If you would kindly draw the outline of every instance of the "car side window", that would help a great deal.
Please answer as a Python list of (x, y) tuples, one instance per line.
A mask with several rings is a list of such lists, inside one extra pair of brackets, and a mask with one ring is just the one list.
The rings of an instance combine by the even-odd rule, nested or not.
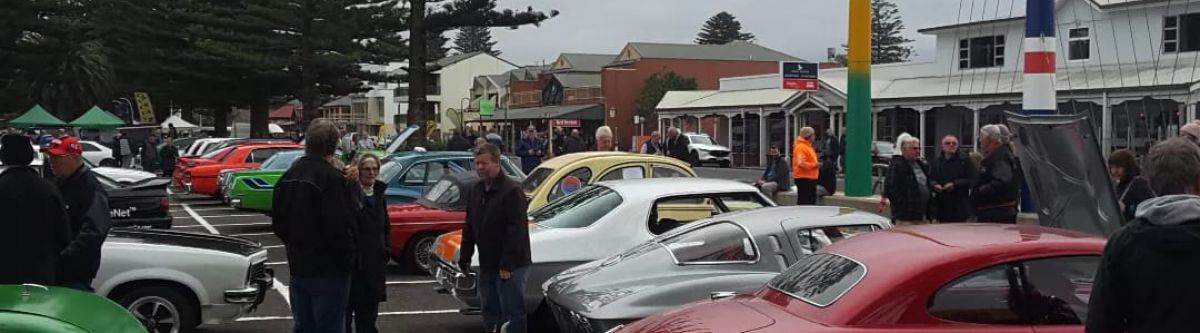
[(260, 163), (268, 159), (275, 154), (279, 152), (279, 149), (267, 148), (262, 149), (257, 149), (252, 151), (246, 158), (245, 163)]
[(691, 177), (689, 174), (675, 167), (662, 165), (656, 165), (652, 167), (652, 171), (651, 178), (686, 178)]
[(1025, 324), (1021, 314), (1024, 310), (1020, 306), (1023, 302), (1021, 294), (1016, 287), (1017, 277), (1015, 266), (1007, 263), (986, 268), (966, 275), (951, 282), (935, 293), (928, 306), (929, 313), (935, 317), (951, 321), (966, 323), (997, 325), (1018, 325)]
[(1091, 290), (1099, 262), (1099, 256), (1073, 256), (1027, 261), (1023, 263), (1024, 283), (1028, 307), (1033, 325), (1081, 325), (1086, 319)]
[(426, 178), (427, 168), (430, 163), (418, 163), (409, 168), (409, 169), (400, 179), (401, 186), (423, 186)]
[(426, 172), (425, 179), (420, 182), (422, 183), (418, 186), (424, 186), (429, 184), (435, 182), (443, 176), (448, 173), (452, 173), (453, 172), (447, 162), (443, 161), (428, 163), (428, 168)]
[(551, 201), (566, 194), (572, 193), (580, 189), (587, 184), (591, 183), (592, 173), (591, 169), (586, 167), (582, 167), (572, 171), (560, 179), (554, 186), (548, 196), (548, 201)]
[(730, 222), (721, 222), (695, 229), (663, 241), (662, 244), (669, 250), (678, 264), (702, 264), (752, 262), (758, 259), (758, 252), (749, 234), (742, 228)]
[(652, 234), (659, 235), (688, 223), (714, 216), (723, 213), (711, 198), (703, 197), (679, 197), (660, 199), (651, 207), (648, 223), (648, 228)]
[(767, 202), (762, 201), (757, 193), (729, 193), (719, 196), (718, 198), (727, 210), (724, 212), (734, 212), (765, 207)]
[(644, 178), (644, 168), (640, 166), (629, 166), (611, 170), (608, 173), (601, 177), (599, 181), (621, 180), (628, 179), (640, 179)]
[(874, 225), (846, 225), (842, 226), (831, 226), (803, 229), (798, 231), (798, 237), (800, 241), (800, 250), (801, 254), (810, 254), (815, 253), (826, 246), (845, 239), (867, 232), (878, 230), (878, 227)]

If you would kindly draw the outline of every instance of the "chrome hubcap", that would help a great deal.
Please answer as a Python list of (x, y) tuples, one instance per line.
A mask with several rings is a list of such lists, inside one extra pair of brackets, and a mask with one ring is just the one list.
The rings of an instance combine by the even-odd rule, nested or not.
[(149, 333), (178, 333), (180, 330), (179, 313), (174, 304), (163, 298), (158, 296), (146, 296), (138, 299), (131, 303), (128, 309), (143, 325)]
[(435, 239), (434, 237), (424, 237), (417, 243), (415, 256), (418, 266), (424, 270), (428, 270), (431, 264), (433, 253), (433, 247)]

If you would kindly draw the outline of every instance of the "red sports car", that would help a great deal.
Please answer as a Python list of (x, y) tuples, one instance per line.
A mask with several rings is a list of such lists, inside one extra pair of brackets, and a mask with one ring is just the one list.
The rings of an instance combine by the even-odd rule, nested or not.
[(284, 151), (303, 149), (303, 146), (296, 144), (246, 144), (222, 148), (198, 158), (179, 159), (185, 164), (177, 167), (175, 174), (176, 182), (185, 192), (212, 195), (216, 195), (220, 193), (217, 182), (217, 176), (222, 170), (231, 169), (246, 169), (256, 167), (262, 162), (279, 152)]
[(910, 227), (864, 234), (826, 247), (823, 251), (801, 259), (754, 294), (738, 296), (714, 291), (713, 299), (647, 318), (615, 330), (622, 333), (713, 332), (906, 332), (910, 333), (951, 332), (1034, 333), (1082, 332), (1093, 279), (1106, 240), (1088, 234), (1039, 226), (986, 224), (945, 224)]
[(465, 220), (466, 192), (479, 180), (474, 170), (444, 175), (437, 182), (433, 184), (413, 203), (393, 205), (388, 207), (388, 215), (390, 226), (391, 251), (393, 259), (410, 272), (427, 273), (433, 257), (432, 248), (438, 236), (447, 232), (460, 230)]

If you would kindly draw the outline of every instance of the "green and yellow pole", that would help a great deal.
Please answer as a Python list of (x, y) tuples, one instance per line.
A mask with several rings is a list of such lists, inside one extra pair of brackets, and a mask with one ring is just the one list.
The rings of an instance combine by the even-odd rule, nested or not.
[(853, 197), (864, 197), (872, 195), (871, 154), (871, 105), (872, 101), (871, 90), (871, 0), (850, 0), (848, 57), (849, 63), (848, 73), (847, 120), (845, 174), (845, 195)]

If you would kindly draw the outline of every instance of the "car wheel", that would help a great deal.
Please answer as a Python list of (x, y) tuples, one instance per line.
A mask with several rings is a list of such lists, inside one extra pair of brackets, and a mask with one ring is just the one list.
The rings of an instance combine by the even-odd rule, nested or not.
[(407, 270), (412, 273), (424, 274), (428, 274), (435, 255), (432, 249), (436, 241), (438, 234), (432, 233), (425, 233), (416, 235), (407, 242), (402, 263)]
[(691, 156), (691, 163), (692, 167), (698, 167), (702, 166), (702, 162), (700, 160), (697, 152), (692, 152), (690, 158)]
[(104, 159), (100, 161), (99, 166), (102, 167), (118, 167), (118, 166), (117, 162), (113, 159), (109, 158), (108, 159)]
[(190, 333), (199, 325), (197, 307), (190, 299), (175, 289), (167, 286), (159, 285), (151, 285), (147, 286), (141, 286), (122, 292), (114, 297), (117, 303), (129, 310), (138, 321), (142, 323), (149, 333)]

